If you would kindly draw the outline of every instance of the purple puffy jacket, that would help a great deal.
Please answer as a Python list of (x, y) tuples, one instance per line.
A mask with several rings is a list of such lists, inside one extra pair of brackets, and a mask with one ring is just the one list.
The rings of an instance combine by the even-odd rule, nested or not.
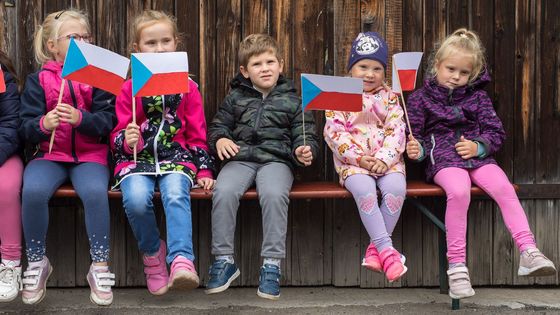
[[(424, 86), (410, 95), (407, 102), (409, 117), (413, 135), (422, 144), (426, 161), (426, 175), (428, 181), (432, 181), (434, 176), (439, 170), (449, 167), (456, 167), (464, 169), (474, 169), (487, 164), (497, 164), (492, 156), (501, 146), (506, 136), (502, 124), (493, 107), (492, 102), (483, 88), (490, 80), (489, 73), (485, 69), (473, 83), (452, 90), (438, 84), (435, 78), (429, 78), (424, 82)], [(469, 140), (477, 141), (484, 146), (485, 152), (483, 156), (464, 160), (456, 151), (454, 147), (462, 135)]]

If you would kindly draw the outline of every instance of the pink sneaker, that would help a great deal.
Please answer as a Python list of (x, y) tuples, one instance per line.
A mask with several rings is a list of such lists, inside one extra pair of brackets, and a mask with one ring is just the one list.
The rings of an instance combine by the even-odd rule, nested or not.
[(161, 295), (165, 294), (168, 290), (168, 281), (169, 279), (166, 262), (166, 243), (162, 240), (160, 240), (160, 247), (157, 254), (154, 256), (143, 256), (144, 270), (146, 277), (147, 288), (151, 294), (156, 295)]
[(381, 262), (379, 258), (379, 253), (373, 243), (370, 243), (366, 250), (366, 252), (361, 265), (372, 271), (380, 273), (383, 271), (382, 268)]
[(391, 282), (399, 279), (403, 275), (407, 272), (407, 267), (403, 264), (401, 254), (395, 249), (390, 247), (384, 249), (379, 255), (382, 262), (383, 268), (387, 279)]
[(182, 256), (177, 256), (173, 261), (171, 265), (171, 273), (169, 283), (169, 289), (179, 289), (188, 290), (196, 288), (199, 286), (199, 278), (195, 269), (194, 265), (192, 261)]
[(42, 261), (30, 263), (23, 275), (22, 284), (23, 282), (22, 300), (24, 304), (36, 304), (42, 301), (46, 294), (46, 283), (51, 274), (53, 269), (47, 257), (43, 257)]
[(111, 286), (115, 285), (115, 275), (112, 273), (110, 273), (108, 266), (95, 266), (92, 264), (87, 275), (87, 280), (89, 284), (91, 290), (90, 299), (93, 303), (98, 305), (105, 306), (110, 305), (113, 301), (113, 294), (111, 288)]

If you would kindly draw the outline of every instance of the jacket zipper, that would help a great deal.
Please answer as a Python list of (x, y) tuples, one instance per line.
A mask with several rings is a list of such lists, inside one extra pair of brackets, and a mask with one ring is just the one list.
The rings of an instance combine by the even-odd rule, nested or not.
[[(72, 128), (72, 146), (71, 153), (75, 163), (78, 163), (79, 161), (76, 153), (75, 128)], [(74, 108), (78, 110), (77, 103), (75, 95), (73, 88), (72, 82), (68, 79), (68, 84)]]
[(156, 174), (160, 174), (161, 172), (159, 164), (159, 162), (157, 150), (157, 144), (158, 144), (157, 140), (165, 122), (165, 97), (166, 96), (162, 95), (162, 105), (161, 122), (156, 135), (154, 138), (153, 143), (154, 151), (154, 155), (156, 170)]
[(435, 138), (433, 132), (431, 135), (431, 139), (432, 147), (430, 151), (430, 159), (433, 166), (435, 163), (435, 159), (433, 154), (436, 144)]

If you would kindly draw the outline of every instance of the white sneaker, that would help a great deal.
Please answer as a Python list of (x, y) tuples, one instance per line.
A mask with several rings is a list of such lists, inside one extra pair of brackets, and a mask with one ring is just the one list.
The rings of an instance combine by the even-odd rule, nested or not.
[(22, 288), (21, 275), (22, 270), (21, 266), (17, 266), (10, 264), (6, 265), (2, 263), (0, 266), (0, 302), (9, 302), (13, 300), (17, 297), (19, 292)]

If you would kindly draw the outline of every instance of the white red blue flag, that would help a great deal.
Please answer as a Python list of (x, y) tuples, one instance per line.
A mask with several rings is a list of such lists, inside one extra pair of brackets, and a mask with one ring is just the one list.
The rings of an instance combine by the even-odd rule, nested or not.
[(344, 77), (310, 74), (301, 74), (302, 96), (302, 106), (303, 110), (332, 110), (357, 112), (362, 111), (362, 106), (363, 80), (358, 78)]
[(77, 41), (72, 38), (70, 42), (63, 66), (62, 78), (86, 84), (112, 93), (116, 95), (120, 93), (123, 82), (125, 81), (130, 61), (129, 59), (106, 49), (81, 41)]
[(165, 53), (133, 53), (131, 58), (132, 80), (132, 92), (133, 96), (146, 96), (176, 94), (188, 92), (189, 88), (188, 63), (188, 57), (186, 52), (167, 52)]

